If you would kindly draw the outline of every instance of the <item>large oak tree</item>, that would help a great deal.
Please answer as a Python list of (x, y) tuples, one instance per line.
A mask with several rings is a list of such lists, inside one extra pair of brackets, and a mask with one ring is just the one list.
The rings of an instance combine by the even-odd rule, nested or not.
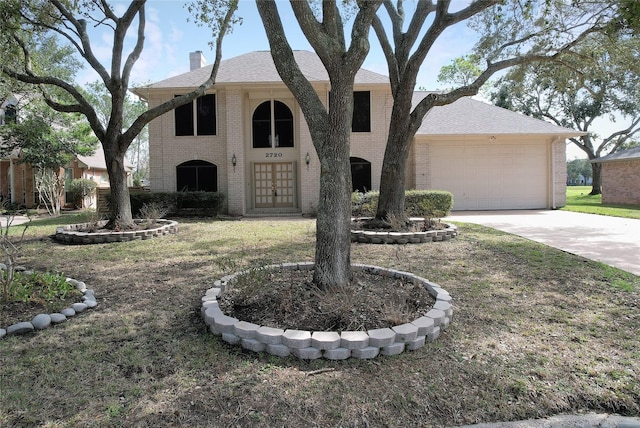
[(369, 28), (381, 1), (358, 2), (349, 41), (345, 35), (345, 29), (338, 1), (323, 1), (320, 9), (316, 10), (306, 1), (292, 0), (290, 4), (302, 31), (322, 62), (328, 73), (331, 89), (328, 106), (324, 105), (309, 81), (304, 76), (296, 62), (282, 24), (276, 2), (272, 0), (257, 0), (258, 9), (266, 31), (275, 65), (281, 77), (298, 102), (306, 120), (321, 165), (319, 201), (317, 211), (317, 222), (314, 282), (317, 286), (325, 289), (348, 286), (351, 278), (350, 261), (351, 195), (350, 142), (354, 79), (369, 51)]
[[(435, 107), (452, 103), (462, 97), (476, 95), (484, 83), (497, 72), (520, 64), (556, 60), (561, 53), (571, 49), (590, 33), (602, 29), (614, 14), (615, 8), (606, 2), (533, 2), (529, 0), (477, 0), (456, 10), (459, 4), (450, 0), (417, 0), (413, 15), (407, 16), (403, 0), (384, 0), (386, 15), (380, 13), (372, 24), (386, 58), (394, 101), (380, 181), (380, 193), (376, 217), (382, 220), (391, 214), (400, 219), (404, 214), (404, 194), (407, 159), (414, 136), (428, 112)], [(471, 81), (447, 91), (430, 93), (414, 105), (413, 94), (419, 72), (438, 38), (448, 29), (466, 21), (477, 31), (478, 39), (474, 55), (482, 61), (481, 73)], [(382, 21), (385, 15), (387, 25)]]
[[(0, 47), (4, 55), (0, 71), (11, 78), (30, 84), (41, 93), (48, 105), (59, 112), (83, 114), (103, 147), (112, 193), (108, 225), (124, 229), (132, 226), (133, 222), (124, 161), (126, 152), (134, 139), (151, 120), (204, 94), (214, 83), (220, 60), (222, 41), (233, 20), (233, 15), (237, 7), (237, 0), (210, 2), (214, 18), (216, 57), (209, 79), (195, 90), (146, 111), (138, 116), (128, 128), (123, 123), (124, 108), (132, 70), (144, 48), (146, 19), (145, 8), (146, 0), (132, 0), (122, 15), (118, 17), (113, 6), (106, 0), (4, 0), (0, 5)], [(73, 80), (63, 78), (40, 66), (38, 59), (42, 39), (53, 37), (61, 49), (72, 48), (78, 57), (96, 72), (111, 98), (110, 113), (107, 123), (102, 122), (96, 109)], [(90, 26), (96, 26), (110, 30), (113, 45), (109, 63), (105, 65), (98, 58), (91, 36)], [(133, 44), (127, 41), (132, 36)]]

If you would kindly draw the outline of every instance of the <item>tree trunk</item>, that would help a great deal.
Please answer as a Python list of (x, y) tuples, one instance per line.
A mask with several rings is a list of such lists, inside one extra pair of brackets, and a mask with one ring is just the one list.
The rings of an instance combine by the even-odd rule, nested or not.
[(405, 189), (406, 167), (415, 127), (411, 122), (411, 97), (397, 91), (391, 116), (389, 131), (381, 173), (380, 192), (376, 215), (376, 219), (383, 220), (391, 215), (400, 218), (405, 217)]
[(602, 186), (601, 169), (602, 165), (599, 163), (591, 163), (592, 171), (592, 189), (589, 195), (600, 195), (602, 192)]
[(109, 203), (109, 220), (106, 227), (110, 229), (125, 230), (133, 228), (133, 221), (129, 191), (125, 166), (124, 162), (125, 152), (117, 149), (117, 142), (108, 143), (103, 141), (103, 146), (106, 164), (109, 177), (111, 196)]
[(351, 192), (350, 143), (351, 121), (345, 121), (343, 117), (351, 117), (353, 105), (352, 83), (337, 83), (333, 81), (329, 109), (329, 128), (326, 136), (327, 140), (320, 144), (314, 143), (318, 152), (321, 164), (320, 183), (317, 222), (314, 282), (319, 288), (327, 290), (349, 286), (351, 278), (350, 264), (351, 228)]

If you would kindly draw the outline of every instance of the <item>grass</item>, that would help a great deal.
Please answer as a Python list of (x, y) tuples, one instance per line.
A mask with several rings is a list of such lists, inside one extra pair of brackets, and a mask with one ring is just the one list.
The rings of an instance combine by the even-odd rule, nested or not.
[(451, 326), (439, 339), (416, 351), (369, 361), (303, 361), (247, 352), (226, 344), (206, 330), (199, 313), (200, 299), (216, 278), (231, 272), (276, 262), (313, 260), (315, 225), (314, 220), (197, 221), (181, 220), (179, 233), (148, 241), (64, 247), (48, 240), (57, 225), (32, 223), (20, 263), (37, 270), (56, 270), (83, 281), (94, 290), (100, 306), (58, 326), (24, 336), (3, 338), (0, 342), (2, 400), (0, 426), (45, 427), (88, 426), (107, 427), (186, 426), (451, 426), (480, 422), (526, 419), (563, 413), (593, 411), (640, 416), (640, 353), (636, 336), (640, 330), (640, 277), (511, 235), (475, 225), (459, 224), (460, 237), (447, 242), (400, 246), (353, 244), (352, 261), (413, 272), (440, 284), (453, 295), (455, 312)]
[(640, 206), (617, 205), (609, 204), (602, 204), (602, 195), (588, 195), (592, 188), (589, 186), (567, 186), (567, 199), (566, 206), (562, 208), (563, 210), (603, 215), (620, 217), (636, 219), (640, 219)]

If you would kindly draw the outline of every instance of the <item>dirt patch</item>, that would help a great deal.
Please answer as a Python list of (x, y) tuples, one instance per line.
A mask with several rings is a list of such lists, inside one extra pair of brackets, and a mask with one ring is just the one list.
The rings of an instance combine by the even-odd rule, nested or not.
[(354, 271), (351, 286), (324, 290), (319, 289), (312, 283), (312, 271), (284, 270), (275, 271), (255, 270), (247, 274), (240, 276), (222, 296), (219, 300), (220, 307), (226, 314), (244, 321), (276, 328), (316, 331), (365, 331), (371, 329), (386, 328), (410, 322), (422, 316), (431, 309), (435, 301), (425, 288), (410, 281), (372, 274), (366, 272)]
[(78, 292), (76, 293), (71, 293), (63, 299), (60, 298), (50, 301), (34, 296), (30, 298), (30, 301), (16, 301), (0, 302), (0, 328), (5, 328), (16, 323), (26, 321), (31, 321), (36, 315), (44, 313), (47, 314), (55, 313), (81, 300), (82, 293)]

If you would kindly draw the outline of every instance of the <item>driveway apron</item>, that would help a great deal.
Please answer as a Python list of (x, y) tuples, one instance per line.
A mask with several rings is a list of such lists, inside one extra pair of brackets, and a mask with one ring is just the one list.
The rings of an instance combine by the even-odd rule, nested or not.
[(518, 210), (514, 211), (477, 211), (455, 212), (444, 220), (479, 224), (524, 237), (568, 252), (640, 275), (640, 220), (556, 210)]

